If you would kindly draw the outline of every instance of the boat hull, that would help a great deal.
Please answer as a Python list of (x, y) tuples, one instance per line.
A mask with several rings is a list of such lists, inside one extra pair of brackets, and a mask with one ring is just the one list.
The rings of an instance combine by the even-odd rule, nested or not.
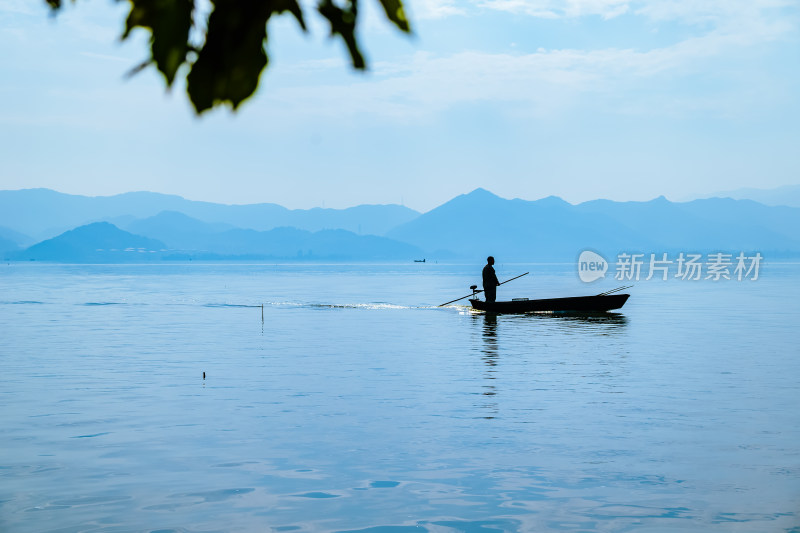
[(469, 300), (474, 309), (490, 312), (499, 313), (551, 312), (603, 312), (621, 308), (629, 298), (630, 294), (615, 294), (617, 295), (589, 296), (560, 298), (513, 301), (500, 301), (489, 303), (476, 299)]

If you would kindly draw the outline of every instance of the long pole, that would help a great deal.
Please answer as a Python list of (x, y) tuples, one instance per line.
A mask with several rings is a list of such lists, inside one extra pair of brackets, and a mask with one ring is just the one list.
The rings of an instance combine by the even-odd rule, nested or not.
[(631, 286), (622, 286), (599, 294), (596, 296), (602, 296), (609, 295), (616, 292), (633, 287)]
[[(441, 307), (449, 304), (463, 299), (478, 293), (485, 292), (482, 290), (477, 290), (472, 293), (448, 302), (442, 304), (437, 307)], [(509, 279), (501, 283), (498, 285), (502, 285), (509, 282), (529, 274), (529, 272), (527, 272)]]

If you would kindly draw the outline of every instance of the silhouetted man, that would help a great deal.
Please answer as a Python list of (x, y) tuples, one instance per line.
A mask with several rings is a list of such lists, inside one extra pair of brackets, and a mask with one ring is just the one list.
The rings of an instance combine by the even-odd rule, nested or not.
[(487, 259), (487, 264), (483, 269), (482, 273), (483, 285), (485, 296), (485, 301), (489, 303), (495, 302), (496, 298), (496, 287), (500, 285), (493, 267), (494, 261), (494, 257), (490, 256)]

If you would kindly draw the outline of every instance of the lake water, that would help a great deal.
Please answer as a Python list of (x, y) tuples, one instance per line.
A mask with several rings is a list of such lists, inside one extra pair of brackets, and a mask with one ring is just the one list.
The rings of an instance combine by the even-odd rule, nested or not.
[[(461, 302), (439, 309), (435, 305), (468, 293), (483, 265), (88, 265), (0, 265), (0, 532), (76, 531), (366, 531), (378, 533), (432, 532), (647, 531), (800, 531), (800, 264), (765, 262), (758, 281), (653, 281), (636, 283), (622, 312), (590, 317), (535, 315), (493, 316), (473, 313)], [(529, 270), (532, 274), (499, 288), (499, 299), (593, 294), (617, 285), (613, 279), (588, 286), (579, 282), (573, 265), (500, 265), (496, 266), (501, 280)]]

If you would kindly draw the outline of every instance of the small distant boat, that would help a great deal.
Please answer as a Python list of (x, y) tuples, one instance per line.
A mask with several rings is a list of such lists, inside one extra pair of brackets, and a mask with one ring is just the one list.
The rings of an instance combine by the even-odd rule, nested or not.
[(425, 263), (426, 261), (426, 259), (424, 258), (422, 259), (415, 259), (414, 262), (419, 263)]
[(477, 310), (499, 313), (552, 312), (579, 312), (583, 313), (596, 312), (603, 312), (621, 308), (629, 298), (630, 294), (611, 294), (603, 295), (529, 300), (525, 298), (520, 298), (509, 301), (498, 301), (490, 303), (475, 298), (469, 300), (473, 308)]

